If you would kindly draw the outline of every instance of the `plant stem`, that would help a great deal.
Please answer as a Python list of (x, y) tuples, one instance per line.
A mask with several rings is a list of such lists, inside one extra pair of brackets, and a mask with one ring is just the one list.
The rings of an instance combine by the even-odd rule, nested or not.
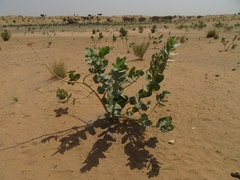
[(81, 83), (90, 89), (97, 97), (101, 103), (103, 107), (107, 114), (107, 111), (108, 113), (106, 105), (103, 103), (101, 98), (98, 94), (91, 86), (84, 82), (81, 82)]
[(156, 103), (156, 104), (149, 114), (148, 113), (148, 117), (151, 113), (152, 115), (153, 110), (155, 112), (156, 107), (160, 104), (158, 103)]
[(83, 78), (83, 83), (85, 83), (85, 79), (89, 76), (93, 74), (89, 74), (87, 75)]
[(134, 83), (137, 82), (137, 79), (133, 81), (129, 84), (124, 87), (123, 86), (123, 90), (130, 86)]

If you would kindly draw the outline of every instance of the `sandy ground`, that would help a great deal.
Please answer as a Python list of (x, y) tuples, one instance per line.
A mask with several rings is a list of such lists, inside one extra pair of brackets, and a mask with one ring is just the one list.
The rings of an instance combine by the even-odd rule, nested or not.
[[(72, 89), (73, 93), (82, 97), (88, 94), (78, 86), (72, 87), (58, 80), (52, 78), (52, 76), (35, 55), (33, 51), (27, 44), (34, 43), (33, 47), (40, 57), (50, 65), (55, 61), (66, 62), (68, 70), (74, 69), (86, 76), (88, 67), (85, 62), (85, 47), (93, 47), (90, 37), (92, 32), (57, 32), (46, 35), (35, 33), (14, 32), (9, 42), (0, 41), (0, 85), (1, 102), (0, 107), (0, 180), (25, 179), (39, 180), (44, 179), (60, 180), (87, 179), (95, 180), (108, 179), (134, 179), (189, 180), (195, 179), (202, 180), (226, 180), (233, 179), (229, 173), (240, 169), (240, 93), (240, 48), (226, 52), (218, 52), (224, 48), (219, 40), (205, 38), (208, 29), (204, 28), (203, 30), (190, 30), (190, 31), (171, 29), (171, 34), (179, 36), (185, 35), (189, 38), (188, 42), (181, 44), (177, 49), (178, 55), (173, 58), (177, 61), (170, 63), (165, 72), (165, 79), (162, 86), (162, 90), (168, 90), (173, 94), (169, 97), (165, 107), (157, 109), (160, 114), (172, 116), (175, 128), (172, 132), (164, 134), (153, 128), (148, 128), (143, 136), (134, 146), (124, 137), (127, 133), (132, 136), (136, 133), (132, 127), (127, 130), (123, 124), (120, 128), (124, 134), (109, 131), (106, 136), (108, 123), (101, 119), (104, 111), (94, 96), (80, 100), (73, 107), (71, 102), (63, 104), (58, 101), (55, 94), (58, 87)], [(127, 56), (128, 65), (146, 69), (148, 65), (152, 54), (160, 50), (151, 48), (146, 53), (143, 61), (139, 61), (132, 53), (128, 54), (119, 37), (114, 48), (107, 57), (113, 63), (117, 56)], [(145, 28), (144, 34), (140, 34), (136, 31), (129, 31), (129, 42), (147, 37), (150, 30)], [(103, 32), (104, 37), (98, 45), (112, 45), (110, 32)], [(219, 32), (220, 37), (225, 36), (230, 39), (238, 30)], [(168, 36), (169, 29), (158, 29), (157, 34), (164, 33), (164, 41)], [(167, 143), (172, 139), (176, 140), (173, 145)], [(46, 47), (49, 41), (53, 42), (50, 48)], [(130, 91), (135, 90), (134, 85)], [(17, 103), (14, 99), (18, 98)]]

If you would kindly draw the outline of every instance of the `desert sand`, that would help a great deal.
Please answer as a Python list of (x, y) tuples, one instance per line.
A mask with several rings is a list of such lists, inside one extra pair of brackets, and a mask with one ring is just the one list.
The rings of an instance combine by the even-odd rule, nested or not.
[[(56, 97), (56, 91), (58, 87), (67, 89), (82, 98), (88, 94), (81, 87), (68, 85), (60, 80), (55, 79), (48, 70), (36, 56), (32, 48), (36, 51), (40, 58), (50, 65), (55, 61), (65, 62), (68, 70), (75, 70), (83, 75), (88, 74), (88, 67), (85, 61), (86, 47), (94, 48), (90, 36), (95, 25), (81, 27), (75, 26), (54, 27), (38, 29), (33, 33), (29, 32), (26, 27), (7, 27), (13, 33), (9, 41), (0, 40), (0, 92), (1, 96), (0, 113), (0, 180), (25, 179), (43, 180), (41, 179), (58, 180), (87, 179), (92, 180), (150, 179), (173, 180), (224, 180), (235, 179), (229, 174), (240, 169), (240, 49), (238, 45), (235, 50), (229, 49), (226, 53), (220, 41), (223, 36), (230, 40), (240, 32), (240, 26), (230, 29), (218, 28), (219, 39), (206, 38), (207, 31), (212, 28), (212, 21), (208, 21), (207, 27), (200, 30), (196, 29), (177, 29), (173, 23), (166, 29), (159, 23), (155, 35), (164, 34), (163, 42), (155, 49), (151, 45), (141, 62), (132, 52), (126, 53), (126, 47), (119, 37), (107, 58), (112, 64), (117, 57), (122, 57), (126, 56), (128, 65), (146, 69), (149, 64), (152, 54), (158, 52), (168, 37), (171, 30), (171, 36), (186, 36), (189, 40), (176, 48), (178, 55), (173, 57), (175, 61), (168, 64), (161, 90), (170, 90), (171, 94), (165, 107), (156, 109), (162, 116), (171, 115), (175, 129), (168, 133), (162, 133), (153, 127), (148, 127), (139, 141), (134, 145), (124, 139), (124, 134), (109, 131), (109, 136), (103, 136), (103, 132), (107, 132), (108, 124), (103, 118), (104, 110), (94, 95), (80, 100), (73, 106), (71, 102), (61, 103)], [(104, 36), (96, 46), (112, 46), (112, 34), (119, 35), (120, 25), (111, 27), (97, 26)], [(128, 28), (129, 42), (147, 38), (151, 27), (147, 24), (143, 34)], [(239, 23), (239, 16), (234, 21), (226, 20), (225, 22), (230, 24)], [(137, 133), (130, 129), (124, 133)], [(169, 140), (175, 140), (174, 144), (169, 144)], [(135, 91), (134, 84), (130, 90)], [(50, 40), (52, 44), (48, 47)], [(28, 46), (29, 42), (33, 48)]]

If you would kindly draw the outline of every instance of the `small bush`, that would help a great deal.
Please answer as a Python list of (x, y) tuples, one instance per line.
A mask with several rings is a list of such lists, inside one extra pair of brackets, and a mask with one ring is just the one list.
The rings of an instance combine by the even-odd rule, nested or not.
[(155, 31), (157, 27), (157, 25), (152, 25), (151, 29), (151, 33), (155, 33)]
[(4, 41), (8, 41), (10, 39), (11, 35), (11, 34), (8, 30), (4, 29), (1, 33), (1, 37)]
[(142, 27), (144, 26), (139, 26), (138, 29), (139, 33), (143, 33), (144, 28)]
[(52, 66), (52, 71), (58, 76), (62, 78), (66, 77), (66, 67), (64, 63), (62, 62), (54, 62)]
[(225, 52), (226, 50), (227, 52), (229, 48), (234, 49), (238, 46), (237, 45), (236, 41), (238, 40), (239, 36), (240, 35), (235, 35), (233, 39), (231, 40), (233, 41), (228, 40), (224, 37), (222, 37), (221, 43), (223, 44)]
[(144, 55), (148, 49), (148, 48), (150, 44), (149, 42), (141, 42), (143, 43), (139, 44), (134, 43), (133, 47), (132, 47), (134, 55), (138, 57), (142, 60)]
[(213, 30), (209, 30), (206, 37), (209, 38), (213, 37), (218, 36), (217, 32), (214, 28)]
[(214, 39), (218, 39), (219, 37), (219, 35), (217, 33), (214, 35)]
[(181, 43), (183, 43), (187, 42), (188, 38), (184, 37), (186, 36), (181, 36), (179, 39)]
[(52, 41), (49, 41), (48, 43), (48, 47), (49, 49), (52, 44)]
[(120, 36), (123, 37), (127, 36), (128, 31), (122, 27), (121, 27), (119, 31), (120, 32)]

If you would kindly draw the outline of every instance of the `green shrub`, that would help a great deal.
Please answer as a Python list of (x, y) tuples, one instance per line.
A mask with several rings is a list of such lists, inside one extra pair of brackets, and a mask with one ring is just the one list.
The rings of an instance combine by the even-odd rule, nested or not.
[(114, 45), (117, 40), (117, 36), (114, 35), (116, 34), (113, 34), (112, 39), (112, 45), (111, 49), (113, 49), (115, 45)]
[(228, 51), (229, 48), (234, 49), (238, 46), (237, 45), (236, 41), (238, 40), (239, 36), (240, 35), (235, 35), (233, 39), (231, 40), (233, 41), (228, 40), (224, 37), (222, 37), (221, 42), (224, 47), (224, 50), (227, 51)]
[(219, 22), (212, 25), (215, 26), (213, 27), (220, 28), (224, 26), (224, 24), (220, 22)]
[(66, 67), (64, 63), (62, 62), (54, 62), (52, 66), (52, 70), (55, 74), (56, 75), (62, 78), (66, 77)]
[(218, 39), (219, 37), (218, 33), (217, 32), (214, 36), (214, 39)]
[(155, 33), (155, 31), (157, 27), (157, 25), (152, 25), (151, 29), (151, 33)]
[(209, 30), (206, 36), (208, 38), (214, 37), (217, 36), (217, 31), (214, 29), (210, 30)]
[(10, 31), (9, 31), (5, 29), (1, 32), (1, 37), (4, 41), (8, 41), (10, 39), (11, 35)]
[(234, 26), (230, 25), (226, 24), (224, 28), (227, 30), (231, 30), (233, 27)]
[[(132, 67), (128, 67), (126, 57), (121, 58), (117, 57), (115, 62), (109, 70), (108, 66), (109, 62), (105, 57), (110, 51), (110, 47), (106, 46), (106, 47), (99, 48), (99, 52), (95, 52), (91, 49), (87, 48), (86, 62), (89, 66), (89, 74), (82, 77), (82, 74), (77, 74), (75, 70), (68, 71), (69, 76), (69, 80), (65, 81), (70, 85), (80, 84), (85, 90), (89, 91), (90, 95), (92, 94), (96, 96), (105, 111), (105, 116), (108, 121), (116, 124), (116, 129), (121, 126), (120, 121), (127, 122), (126, 125), (129, 126), (131, 122), (136, 122), (145, 130), (147, 126), (151, 126), (153, 123), (150, 115), (155, 112), (157, 116), (161, 115), (156, 110), (156, 108), (163, 106), (163, 103), (167, 101), (166, 97), (171, 93), (165, 90), (160, 92), (161, 87), (160, 85), (164, 78), (164, 70), (166, 66), (172, 50), (177, 46), (175, 38), (169, 38), (164, 47), (157, 53), (153, 54), (149, 66), (145, 71), (141, 69), (138, 70), (135, 66)], [(159, 118), (155, 125), (159, 131), (168, 132), (174, 129), (171, 116)], [(76, 95), (72, 96), (72, 93), (68, 93), (65, 89), (58, 88), (56, 95), (62, 102), (66, 102), (73, 98), (73, 104), (75, 104), (76, 99)], [(133, 93), (127, 93), (126, 89), (131, 87), (134, 83), (138, 83), (138, 79), (142, 84), (142, 80), (145, 80), (146, 84), (137, 89)], [(155, 96), (154, 102), (149, 98)], [(93, 86), (92, 83), (96, 83), (98, 87)], [(92, 77), (92, 80), (88, 81), (88, 77)], [(89, 76), (91, 74), (94, 76)]]
[[(96, 136), (96, 140), (91, 151), (87, 156), (85, 162), (89, 161), (99, 150), (95, 148), (103, 147), (105, 149), (100, 149), (100, 156), (97, 154), (97, 158), (107, 155), (104, 154), (111, 146), (115, 141), (120, 141), (124, 150), (129, 149), (138, 156), (144, 155), (143, 159), (139, 162), (142, 167), (151, 169), (147, 174), (148, 178), (157, 176), (160, 168), (160, 164), (151, 152), (148, 151), (149, 148), (155, 148), (158, 142), (155, 128), (159, 131), (165, 133), (172, 131), (174, 127), (171, 116), (162, 116), (160, 107), (164, 107), (170, 92), (166, 90), (162, 90), (162, 83), (164, 79), (164, 71), (167, 65), (169, 59), (177, 45), (175, 38), (169, 38), (164, 47), (158, 52), (152, 55), (148, 66), (140, 69), (128, 66), (126, 57), (117, 57), (115, 62), (109, 61), (106, 57), (110, 51), (110, 46), (99, 48), (99, 52), (94, 52), (91, 48), (86, 48), (87, 52), (85, 60), (89, 67), (87, 75), (78, 73), (74, 70), (68, 71), (69, 79), (63, 81), (72, 86), (78, 84), (81, 90), (70, 93), (64, 89), (58, 87), (56, 95), (62, 103), (68, 103), (71, 99), (74, 105), (78, 99), (98, 100), (104, 111), (104, 117), (100, 116), (95, 122), (88, 123), (84, 126), (75, 127), (73, 132), (65, 133), (61, 139), (54, 138), (61, 142), (58, 152), (62, 153), (70, 148), (67, 147), (72, 144), (72, 137), (76, 137), (76, 130), (79, 135), (84, 135), (83, 139), (87, 139), (86, 135), (90, 134), (95, 137)], [(136, 158), (129, 155), (128, 165), (136, 163)], [(149, 140), (144, 131), (149, 130), (154, 133)], [(85, 172), (89, 164), (87, 163), (81, 168), (81, 172)], [(42, 139), (42, 142), (47, 142), (53, 135)], [(83, 97), (82, 90), (89, 93)], [(95, 96), (95, 99), (89, 98), (89, 96)], [(96, 129), (101, 131), (97, 134)], [(78, 108), (82, 109), (82, 104)], [(43, 60), (41, 61), (47, 66)], [(64, 111), (67, 112), (67, 107)], [(131, 91), (127, 90), (131, 88)]]
[(143, 42), (139, 44), (134, 43), (133, 47), (132, 47), (134, 55), (138, 57), (142, 60), (144, 55), (148, 49), (148, 48), (150, 44), (149, 42)]
[(119, 31), (120, 32), (120, 36), (123, 37), (127, 36), (128, 31), (122, 27), (121, 27)]
[(142, 27), (144, 26), (139, 26), (138, 29), (139, 33), (143, 33), (144, 28)]

